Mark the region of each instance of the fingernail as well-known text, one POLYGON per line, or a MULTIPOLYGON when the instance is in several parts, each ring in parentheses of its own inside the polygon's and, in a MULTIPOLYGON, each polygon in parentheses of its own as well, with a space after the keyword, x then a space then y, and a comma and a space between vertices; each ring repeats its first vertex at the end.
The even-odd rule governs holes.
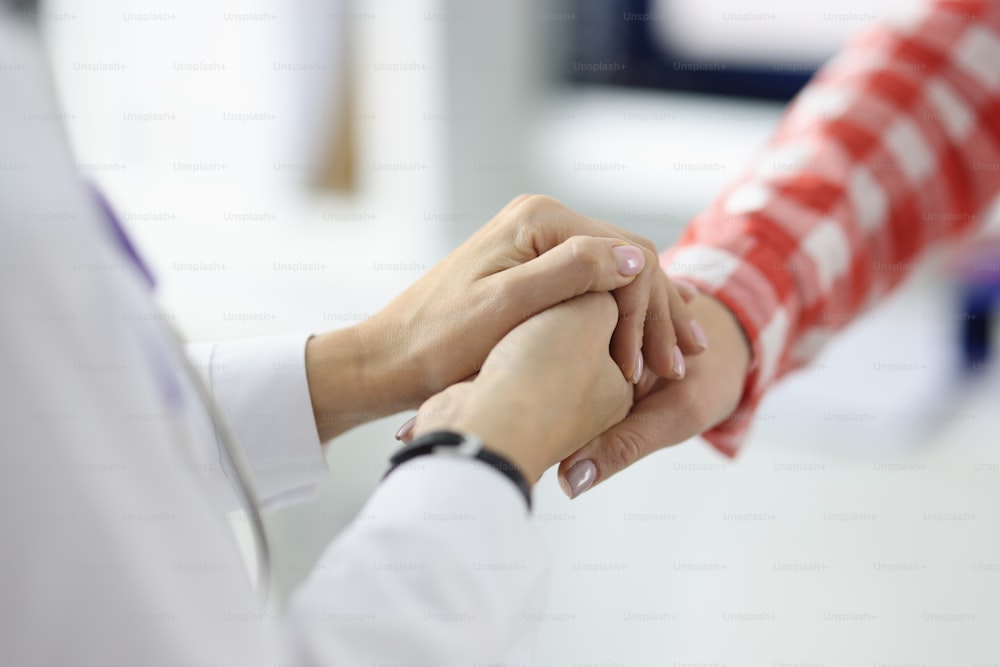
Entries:
POLYGON ((417 418, 416 414, 403 423, 395 433, 395 439, 401 441, 411 432, 415 424, 417 418))
POLYGON ((564 490, 571 499, 575 498, 590 488, 596 479, 597 472, 597 468, 593 461, 589 459, 584 459, 576 463, 567 471, 566 476, 564 490))
POLYGON ((613 247, 613 252, 617 261, 617 267, 620 273, 625 276, 632 276, 641 272, 644 266, 645 258, 642 250, 634 246, 624 245, 613 247))
POLYGON ((570 487, 564 475, 558 475, 558 482, 565 495, 569 498, 572 498, 572 492, 570 487))
POLYGON ((641 350, 636 360, 636 366, 632 380, 633 384, 638 384, 642 376, 643 371, 644 367, 644 362, 641 350))
POLYGON ((686 370, 684 358, 679 347, 675 345, 673 353, 672 368, 679 379, 684 377, 686 370))
POLYGON ((708 348, 708 342, 706 334, 700 324, 694 320, 690 320, 690 329, 698 345, 704 350, 708 348))

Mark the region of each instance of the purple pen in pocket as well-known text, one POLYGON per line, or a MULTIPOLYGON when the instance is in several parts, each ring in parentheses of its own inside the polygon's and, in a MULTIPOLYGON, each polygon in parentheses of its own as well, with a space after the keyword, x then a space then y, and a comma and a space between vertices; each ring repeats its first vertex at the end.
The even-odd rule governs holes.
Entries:
MULTIPOLYGON (((155 286, 155 279, 129 237, 110 203, 97 187, 90 183, 89 188, 99 206, 102 218, 111 234, 118 251, 125 256, 141 278, 146 289, 142 304, 136 304, 136 309, 150 315, 131 318, 131 330, 135 336, 159 388, 166 405, 176 408, 183 404, 183 390, 178 374, 179 363, 175 357, 175 348, 168 339, 174 333, 165 327, 153 302, 150 294, 155 286)), ((122 296, 126 299, 136 298, 130 295, 122 296)))

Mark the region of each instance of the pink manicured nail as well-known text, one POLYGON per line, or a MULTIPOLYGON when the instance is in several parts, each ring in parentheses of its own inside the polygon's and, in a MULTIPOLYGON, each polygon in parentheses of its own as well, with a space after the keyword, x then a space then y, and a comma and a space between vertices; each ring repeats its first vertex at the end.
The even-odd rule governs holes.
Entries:
POLYGON ((686 369, 684 358, 682 353, 679 347, 675 346, 673 351, 672 366, 673 370, 679 379, 684 377, 686 369))
POLYGON ((637 384, 641 380, 644 368, 644 361, 641 351, 637 358, 635 371, 632 380, 633 384, 637 384))
POLYGON ((575 498, 590 488, 596 479, 597 473, 597 468, 593 461, 589 459, 579 461, 569 468, 566 474, 566 484, 563 489, 571 499, 575 498))
POLYGON ((703 329, 697 321, 691 319, 690 324, 690 329, 698 345, 704 350, 708 348, 708 339, 703 329))
POLYGON ((612 248, 617 261, 617 266, 620 273, 625 276, 632 276, 641 272, 644 266, 645 258, 642 250, 633 246, 623 245, 612 248))
POLYGON ((415 424, 417 417, 415 414, 414 416, 405 421, 399 428, 395 434, 395 439, 401 441, 411 432, 415 424))

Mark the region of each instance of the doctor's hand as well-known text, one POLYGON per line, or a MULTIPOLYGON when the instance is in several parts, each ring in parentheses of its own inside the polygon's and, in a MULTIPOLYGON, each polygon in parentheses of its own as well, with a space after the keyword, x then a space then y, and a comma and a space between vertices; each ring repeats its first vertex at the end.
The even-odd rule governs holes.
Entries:
POLYGON ((573 498, 651 453, 703 433, 723 421, 733 413, 742 395, 751 357, 749 344, 734 315, 720 302, 709 296, 698 294, 689 304, 694 316, 712 332, 712 347, 689 363, 685 381, 671 382, 647 371, 635 390, 635 402, 628 416, 564 460, 559 467, 560 485, 569 497, 573 498))
POLYGON ((476 434, 488 448, 505 456, 520 469, 530 484, 534 484, 544 471, 620 420, 629 412, 633 390, 607 351, 619 316, 615 301, 608 294, 583 295, 538 314, 508 333, 488 355, 476 379, 456 384, 429 399, 420 407, 412 436, 443 429, 476 434))
POLYGON ((696 355, 707 347, 702 328, 692 320, 683 297, 659 267, 653 244, 607 223, 575 213, 551 198, 526 194, 511 201, 498 215, 376 315, 355 327, 314 337, 307 346, 306 363, 317 426, 324 441, 359 423, 415 407, 430 396, 476 373, 492 348, 514 327, 553 305, 588 292, 613 292, 620 314, 609 346, 624 378, 637 381, 647 368, 662 378, 678 379, 684 376, 684 354, 696 355))

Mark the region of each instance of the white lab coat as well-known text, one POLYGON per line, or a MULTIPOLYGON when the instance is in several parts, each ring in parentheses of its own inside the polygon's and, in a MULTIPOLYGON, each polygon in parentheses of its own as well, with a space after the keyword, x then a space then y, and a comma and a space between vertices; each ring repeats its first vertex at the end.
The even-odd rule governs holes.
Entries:
MULTIPOLYGON (((223 471, 210 416, 178 364, 173 346, 136 267, 116 245, 73 167, 60 127, 44 61, 33 34, 0 12, 0 478, 0 665, 426 665, 527 664, 526 655, 507 652, 528 645, 544 587, 544 559, 517 489, 498 473, 473 461, 422 458, 405 465, 379 486, 357 520, 332 543, 280 616, 266 609, 253 588, 224 515, 238 504, 223 471)), ((306 335, 195 347, 190 352, 236 431, 264 505, 306 497, 326 471, 314 424, 303 365, 306 335)))

